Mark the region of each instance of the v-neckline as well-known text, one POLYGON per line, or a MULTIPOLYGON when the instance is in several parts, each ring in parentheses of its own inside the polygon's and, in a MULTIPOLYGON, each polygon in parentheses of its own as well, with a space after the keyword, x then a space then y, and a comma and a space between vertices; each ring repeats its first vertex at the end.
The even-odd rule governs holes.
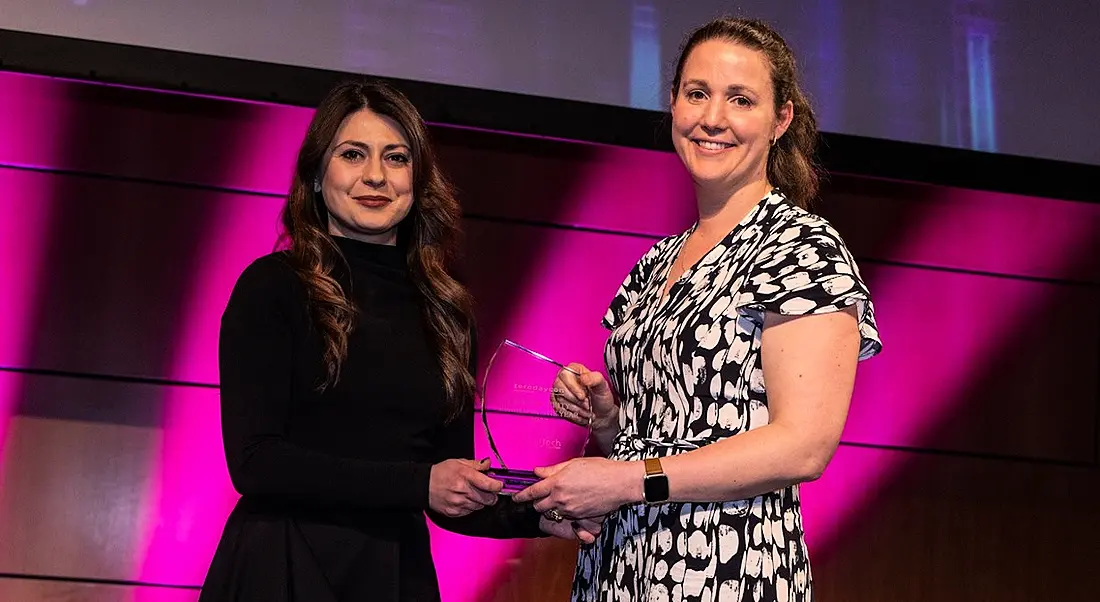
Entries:
POLYGON ((663 305, 675 286, 684 280, 686 276, 694 270, 695 266, 705 258, 724 238, 718 241, 711 250, 704 254, 696 261, 687 267, 675 281, 670 281, 671 274, 687 241, 698 226, 699 222, 697 220, 689 229, 682 234, 680 239, 673 248, 670 256, 662 267, 659 292, 659 302, 663 305))
POLYGON ((691 278, 702 267, 702 263, 720 246, 730 241, 754 220, 756 216, 769 201, 775 192, 773 188, 759 201, 749 209, 739 222, 694 262, 686 268, 675 281, 670 282, 669 277, 683 249, 691 235, 697 228, 699 224, 698 220, 686 231, 681 235, 661 269, 661 275, 658 291, 658 307, 663 308, 672 296, 673 291, 691 278))

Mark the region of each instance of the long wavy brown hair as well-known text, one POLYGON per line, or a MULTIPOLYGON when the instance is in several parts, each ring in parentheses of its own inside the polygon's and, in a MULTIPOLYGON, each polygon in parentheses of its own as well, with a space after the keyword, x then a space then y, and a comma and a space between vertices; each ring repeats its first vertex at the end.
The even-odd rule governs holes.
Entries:
POLYGON ((401 92, 379 80, 359 79, 338 84, 319 104, 298 154, 296 168, 282 218, 291 264, 307 288, 311 317, 323 340, 324 381, 318 385, 319 391, 337 384, 357 315, 356 308, 333 274, 336 268, 347 263, 328 233, 328 212, 322 195, 313 185, 320 180, 331 144, 346 117, 365 108, 394 120, 402 127, 411 147, 413 178, 413 204, 407 217, 398 225, 398 244, 405 249, 410 275, 421 295, 424 320, 437 355, 451 419, 459 413, 475 396, 475 380, 470 368, 474 322, 472 298, 467 289, 451 275, 449 268, 459 245, 461 211, 453 189, 436 162, 427 127, 419 112, 401 92))
POLYGON ((786 132, 774 143, 767 160, 767 175, 770 182, 784 192, 788 199, 800 207, 807 208, 817 196, 820 184, 821 170, 816 157, 819 135, 816 118, 808 99, 799 85, 794 54, 783 38, 764 22, 751 19, 726 17, 714 20, 698 28, 689 34, 680 51, 670 91, 675 99, 679 91, 683 67, 691 51, 701 43, 711 40, 722 40, 732 42, 760 52, 767 58, 770 68, 776 112, 789 100, 793 106, 793 119, 786 132))

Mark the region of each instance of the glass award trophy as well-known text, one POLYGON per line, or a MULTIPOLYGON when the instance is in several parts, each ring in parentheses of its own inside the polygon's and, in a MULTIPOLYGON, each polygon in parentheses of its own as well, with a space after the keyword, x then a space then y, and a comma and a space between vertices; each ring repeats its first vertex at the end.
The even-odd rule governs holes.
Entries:
POLYGON ((490 359, 482 382, 480 416, 486 439, 494 461, 487 474, 503 483, 502 494, 512 494, 538 481, 532 469, 538 466, 548 466, 583 455, 588 442, 591 423, 581 427, 557 415, 552 404, 553 386, 559 370, 569 368, 546 356, 505 338, 497 347, 490 359))

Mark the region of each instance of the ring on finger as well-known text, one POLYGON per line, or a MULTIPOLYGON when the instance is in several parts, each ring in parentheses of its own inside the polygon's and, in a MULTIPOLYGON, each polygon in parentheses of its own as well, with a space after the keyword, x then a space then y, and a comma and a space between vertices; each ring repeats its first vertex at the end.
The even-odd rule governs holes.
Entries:
POLYGON ((560 523, 564 520, 564 516, 556 509, 551 509, 543 515, 550 520, 556 523, 560 523))

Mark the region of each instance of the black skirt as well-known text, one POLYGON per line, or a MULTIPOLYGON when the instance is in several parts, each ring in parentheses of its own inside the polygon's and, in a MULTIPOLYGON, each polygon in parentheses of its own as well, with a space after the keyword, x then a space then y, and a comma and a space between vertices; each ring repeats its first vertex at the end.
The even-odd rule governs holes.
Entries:
POLYGON ((242 498, 228 520, 203 586, 198 602, 439 602, 438 582, 430 550, 430 540, 424 516, 420 512, 346 514, 338 512, 304 511, 284 505, 269 505, 242 498))

